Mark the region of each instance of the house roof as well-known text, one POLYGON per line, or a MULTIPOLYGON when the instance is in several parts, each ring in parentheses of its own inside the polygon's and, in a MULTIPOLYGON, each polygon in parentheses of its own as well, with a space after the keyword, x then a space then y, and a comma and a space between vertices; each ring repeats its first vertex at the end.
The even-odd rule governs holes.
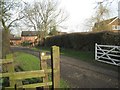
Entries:
POLYGON ((113 23, 113 21, 114 21, 119 17, 116 17, 109 19, 101 21, 101 22, 95 24, 100 24, 104 23, 109 24, 113 23))
POLYGON ((11 40, 21 40, 21 37, 13 37, 11 38, 9 39, 11 40))
POLYGON ((37 36, 38 35, 38 31, 22 31, 21 37, 22 36, 37 36))
POLYGON ((113 17, 115 18, 109 18, 111 19, 104 20, 98 23, 95 23, 95 26, 102 25, 106 24, 107 25, 114 23, 114 21, 115 21, 120 18, 116 17, 113 17))
POLYGON ((108 24, 111 24, 118 19, 120 18, 117 17, 113 18, 113 20, 108 24))

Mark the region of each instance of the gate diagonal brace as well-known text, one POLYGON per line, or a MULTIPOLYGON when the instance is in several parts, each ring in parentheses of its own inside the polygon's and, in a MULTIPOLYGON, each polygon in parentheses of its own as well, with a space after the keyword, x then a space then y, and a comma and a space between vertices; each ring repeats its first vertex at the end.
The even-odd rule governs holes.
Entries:
POLYGON ((99 56, 98 59, 103 57, 105 55, 109 58, 107 59, 111 59, 108 54, 109 53, 115 49, 115 47, 114 47, 108 51, 106 52, 104 52, 98 45, 98 47, 103 53, 103 55, 99 56))

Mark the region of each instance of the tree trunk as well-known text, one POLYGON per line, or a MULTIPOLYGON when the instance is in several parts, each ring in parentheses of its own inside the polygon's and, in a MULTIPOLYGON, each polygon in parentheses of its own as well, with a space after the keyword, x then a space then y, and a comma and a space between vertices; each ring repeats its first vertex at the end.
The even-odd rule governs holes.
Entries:
POLYGON ((2 34, 2 58, 6 58, 6 56, 10 51, 10 37, 9 26, 8 28, 5 24, 4 18, 3 20, 3 17, 1 21, 3 22, 1 23, 3 27, 2 34))
POLYGON ((10 37, 9 30, 3 30, 2 35, 2 58, 6 58, 6 56, 10 51, 10 37))
POLYGON ((2 28, 0 28, 0 59, 2 59, 2 28))

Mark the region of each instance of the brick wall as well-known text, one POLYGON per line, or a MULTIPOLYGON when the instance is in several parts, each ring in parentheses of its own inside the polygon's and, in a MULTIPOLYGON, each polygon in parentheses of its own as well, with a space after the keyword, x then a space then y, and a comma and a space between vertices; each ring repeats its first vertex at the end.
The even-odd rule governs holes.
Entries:
POLYGON ((26 41, 35 42, 35 39, 37 39, 37 36, 22 36, 21 38, 22 42, 26 41))

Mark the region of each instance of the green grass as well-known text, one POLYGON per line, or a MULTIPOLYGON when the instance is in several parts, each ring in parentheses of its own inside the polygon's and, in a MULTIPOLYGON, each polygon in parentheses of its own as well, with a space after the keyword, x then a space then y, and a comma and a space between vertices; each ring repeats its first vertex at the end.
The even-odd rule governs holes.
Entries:
POLYGON ((40 62, 39 58, 36 57, 30 54, 25 53, 21 52, 16 52, 15 54, 14 52, 14 57, 15 63, 16 65, 21 67, 24 71, 38 70, 40 69, 40 62))
POLYGON ((61 54, 67 56, 72 57, 77 59, 86 61, 90 62, 92 61, 89 61, 94 59, 94 52, 81 51, 68 49, 61 49, 61 54))
POLYGON ((8 59, 12 59, 13 58, 13 54, 9 54, 5 57, 8 59))
POLYGON ((69 87, 68 82, 62 79, 60 81, 60 87, 65 89, 66 88, 70 88, 70 85, 69 87))
MULTIPOLYGON (((61 55, 67 56, 81 60, 89 62, 93 62, 91 61, 94 60, 94 52, 81 51, 75 50, 70 49, 60 48, 60 51, 61 55)), ((46 47, 42 47, 38 48, 39 47, 35 48, 32 49, 36 50, 39 50, 47 52, 50 51, 50 48, 46 47)))
POLYGON ((110 69, 116 71, 118 71, 117 67, 113 65, 108 64, 101 62, 95 60, 94 56, 94 52, 90 52, 82 51, 75 50, 65 49, 61 49, 61 54, 67 56, 75 58, 79 60, 80 60, 90 63, 91 65, 101 67, 106 69, 110 69))
MULTIPOLYGON (((15 67, 16 65, 17 69, 19 67, 21 70, 26 71, 36 70, 40 70, 40 62, 39 58, 36 57, 30 54, 25 53, 21 52, 15 52, 17 53, 7 55, 7 59, 8 57, 9 59, 13 57, 14 56, 15 67)), ((65 82, 62 78, 60 81, 60 87, 63 88, 69 88, 69 86, 66 81, 65 82)), ((32 82, 36 82, 34 81, 38 79, 33 80, 31 79, 28 81, 32 82)))
MULTIPOLYGON (((117 67, 113 65, 108 64, 101 62, 95 60, 94 57, 94 52, 81 51, 77 50, 70 49, 60 48, 61 55, 62 55, 70 57, 75 58, 79 60, 87 62, 93 65, 102 67, 103 68, 110 69, 116 71, 117 71, 117 67)), ((41 48, 36 48, 36 50, 49 51, 50 51, 50 48, 46 47, 39 47, 41 48)))
POLYGON ((51 51, 51 48, 47 47, 33 47, 32 50, 39 51, 47 52, 51 51))

